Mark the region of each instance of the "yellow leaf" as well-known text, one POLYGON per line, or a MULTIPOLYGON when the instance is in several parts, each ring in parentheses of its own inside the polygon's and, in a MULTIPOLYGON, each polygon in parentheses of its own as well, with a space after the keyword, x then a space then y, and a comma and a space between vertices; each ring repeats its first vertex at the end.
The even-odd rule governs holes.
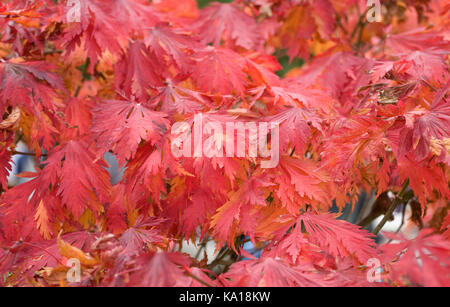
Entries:
POLYGON ((60 235, 58 235, 57 243, 60 254, 65 257, 71 259, 69 258, 74 258, 79 260, 81 264, 88 266, 92 266, 96 264, 97 264, 97 260, 89 255, 85 253, 81 250, 73 246, 66 242, 61 239, 60 235))

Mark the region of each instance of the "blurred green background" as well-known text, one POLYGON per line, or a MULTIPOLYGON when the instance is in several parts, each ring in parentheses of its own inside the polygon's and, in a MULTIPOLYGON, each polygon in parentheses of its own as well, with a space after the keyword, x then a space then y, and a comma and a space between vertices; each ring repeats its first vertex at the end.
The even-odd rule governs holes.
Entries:
POLYGON ((230 3, 234 1, 232 0, 215 0, 217 1, 211 0, 197 0, 198 5, 201 9, 202 8, 206 6, 211 2, 217 2, 226 3, 230 3))

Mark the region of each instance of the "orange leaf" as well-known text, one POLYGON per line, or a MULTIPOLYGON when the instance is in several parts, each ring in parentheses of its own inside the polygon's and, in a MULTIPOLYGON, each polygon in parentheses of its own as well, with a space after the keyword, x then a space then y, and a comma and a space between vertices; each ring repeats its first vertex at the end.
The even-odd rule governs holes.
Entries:
POLYGON ((77 248, 62 240, 59 233, 57 241, 59 251, 61 255, 67 258, 75 258, 79 260, 81 264, 83 264, 87 266, 92 266, 96 264, 97 264, 97 260, 85 253, 81 250, 77 248))
POLYGON ((43 238, 47 240, 50 239, 53 234, 52 230, 51 229, 50 220, 48 214, 48 212, 44 204, 43 200, 41 200, 39 204, 34 218, 37 223, 37 226, 43 238))

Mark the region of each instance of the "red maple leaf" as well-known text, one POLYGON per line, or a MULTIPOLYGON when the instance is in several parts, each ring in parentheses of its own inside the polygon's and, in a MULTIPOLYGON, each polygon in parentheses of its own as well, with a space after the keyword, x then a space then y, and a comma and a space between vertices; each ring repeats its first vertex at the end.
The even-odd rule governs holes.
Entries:
POLYGON ((408 240, 401 236, 389 233, 385 234, 388 238, 398 240, 397 243, 386 244, 381 247, 384 252, 384 261, 386 262, 390 277, 401 283, 411 283, 416 286, 429 286, 434 287, 439 286, 448 287, 450 278, 450 250, 448 242, 441 235, 433 234, 433 229, 423 229, 416 238, 412 240, 408 240))
POLYGON ((115 76, 115 84, 116 90, 122 93, 123 92, 127 97, 134 96, 143 101, 149 97, 148 92, 149 90, 163 85, 160 66, 165 62, 154 61, 156 59, 154 53, 150 53, 142 42, 134 42, 130 44, 128 53, 123 55, 116 65, 117 74, 115 76))
POLYGON ((155 111, 147 107, 146 104, 131 100, 106 100, 99 102, 93 111, 94 113, 92 131, 96 138, 96 141, 101 153, 111 150, 116 154, 121 165, 128 159, 133 158, 142 140, 156 143, 160 141, 163 134, 167 132, 169 123, 164 113, 155 111))
POLYGON ((233 264, 228 272, 224 274, 224 277, 229 279, 228 284, 232 286, 257 287, 317 287, 332 286, 335 282, 326 280, 326 274, 322 274, 307 266, 291 266, 284 261, 276 258, 265 257, 260 259, 241 261, 233 264))
POLYGON ((186 73, 190 71, 192 66, 194 63, 192 55, 197 49, 201 48, 201 46, 190 33, 185 30, 178 28, 174 28, 166 23, 159 23, 149 31, 147 35, 144 39, 144 43, 150 50, 159 63, 166 63, 166 65, 175 64, 182 73, 186 73))
POLYGON ((259 28, 254 18, 242 11, 235 4, 219 3, 215 2, 201 10, 197 21, 194 26, 204 44, 211 43, 217 47, 222 45, 223 40, 228 48, 235 46, 251 50, 260 50, 262 46, 262 36, 259 28))
MULTIPOLYGON (((66 48, 67 53, 73 52, 78 45, 86 51, 88 56, 96 65, 96 59, 101 56, 104 50, 108 50, 112 53, 119 55, 127 43, 127 37, 135 31, 142 31, 143 27, 152 27, 160 21, 156 11, 144 1, 138 0, 115 0, 111 2, 107 2, 100 0, 85 0, 80 2, 79 7, 79 21, 74 18, 65 31, 65 34, 61 42, 66 48)), ((67 7, 67 15, 71 16, 71 7, 67 7)))
MULTIPOLYGON (((432 146, 431 142, 445 142, 445 139, 450 138, 450 104, 444 96, 445 96, 450 87, 450 80, 445 87, 439 90, 436 94, 432 104, 430 110, 420 117, 415 121, 412 133, 412 143, 415 148, 414 152, 417 159, 421 160, 427 157, 431 150, 432 146)), ((450 158, 449 154, 441 143, 441 150, 435 149, 440 157, 441 153, 448 163, 450 158)), ((435 145, 439 148, 439 144, 435 145)))
POLYGON ((280 112, 276 115, 265 118, 265 120, 272 123, 276 122, 280 124, 279 138, 281 143, 280 146, 281 151, 285 152, 288 148, 291 144, 291 148, 295 148, 297 152, 303 152, 308 142, 312 135, 312 127, 322 131, 321 118, 309 110, 300 108, 292 107, 280 112))
POLYGON ((188 266, 190 262, 187 257, 179 253, 157 252, 141 255, 136 261, 136 270, 131 277, 131 285, 135 286, 158 287, 184 286, 187 285, 188 279, 184 274, 183 267, 188 266))
POLYGON ((49 71, 55 67, 45 62, 35 61, 19 63, 9 61, 0 63, 0 71, 1 89, 0 98, 3 108, 9 105, 23 107, 36 116, 40 117, 41 113, 44 109, 56 112, 57 106, 52 100, 56 95, 55 90, 64 91, 64 87, 61 79, 55 74, 49 71))
POLYGON ((368 259, 374 256, 376 251, 373 239, 373 235, 357 226, 346 221, 335 219, 333 215, 329 214, 313 214, 308 212, 299 216, 297 223, 302 223, 311 240, 328 251, 332 255, 336 257, 345 257, 351 255, 355 257, 359 262, 365 264, 368 259))
POLYGON ((145 250, 146 244, 153 244, 159 242, 163 239, 157 230, 155 230, 154 227, 158 225, 162 222, 159 220, 150 218, 146 219, 139 217, 134 226, 129 228, 123 232, 119 238, 119 242, 124 246, 123 254, 124 252, 128 257, 134 255, 138 255, 145 250))
POLYGON ((195 66, 192 73, 192 77, 201 89, 210 93, 219 93, 225 95, 235 93, 243 96, 246 83, 247 75, 242 71, 246 64, 245 59, 229 49, 214 48, 210 47, 196 53, 196 59, 200 64, 195 66))

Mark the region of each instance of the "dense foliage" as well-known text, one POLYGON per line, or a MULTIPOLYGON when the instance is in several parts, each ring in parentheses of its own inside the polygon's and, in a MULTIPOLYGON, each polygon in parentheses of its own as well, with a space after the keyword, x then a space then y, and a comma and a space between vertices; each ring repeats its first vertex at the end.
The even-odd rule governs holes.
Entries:
POLYGON ((386 0, 369 7, 364 0, 237 0, 231 3, 203 2, 202 9, 195 0, 70 0, 9 0, 0 6, 0 102, 2 110, 0 160, 0 286, 355 286, 379 285, 450 286, 449 174, 450 169, 450 105, 449 100, 450 4, 448 0, 386 0), (173 124, 186 121, 190 126, 199 112, 207 123, 272 122, 279 123, 279 149, 270 143, 280 158, 275 168, 260 167, 267 158, 251 156, 175 156, 173 124), (389 240, 383 245, 376 244, 374 234, 329 212, 333 206, 342 211, 347 204, 356 202, 362 191, 374 196, 366 221, 384 215, 373 231, 376 235, 395 209, 408 208, 402 233, 383 233, 389 240), (36 170, 19 175, 29 180, 11 188, 7 181, 17 143, 25 142, 37 164, 36 170), (111 180, 104 154, 113 154, 124 171, 118 183, 111 180), (199 242, 199 255, 193 257, 179 251, 182 243, 190 239, 199 242), (74 257, 81 263, 81 282, 66 280, 74 257), (217 253, 214 259, 203 258, 206 242, 215 241, 217 253), (257 259, 242 248, 249 240, 263 253, 257 259), (371 278, 375 262, 383 268, 377 284, 371 278), (369 22, 378 9, 382 20, 369 22))

